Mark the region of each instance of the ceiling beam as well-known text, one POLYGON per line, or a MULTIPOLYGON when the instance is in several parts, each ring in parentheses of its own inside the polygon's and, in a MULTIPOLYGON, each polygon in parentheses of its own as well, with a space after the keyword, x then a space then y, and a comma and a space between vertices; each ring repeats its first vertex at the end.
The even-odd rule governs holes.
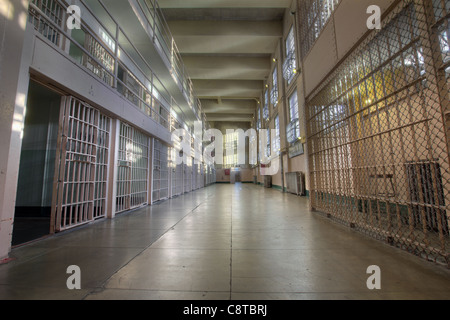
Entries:
POLYGON ((282 23, 279 21, 267 21, 263 22, 259 21, 170 21, 169 26, 180 54, 264 54, 269 55, 273 53, 282 35, 282 23))
POLYGON ((227 80, 264 80, 271 71, 271 65, 269 57, 243 57, 227 56, 183 55, 183 61, 192 79, 204 79, 227 80))
POLYGON ((248 114, 254 114, 257 105, 256 100, 244 99, 243 100, 237 99, 221 99, 221 103, 216 100, 208 99, 201 99, 202 110, 206 113, 212 114, 213 113, 225 113, 248 114))
POLYGON ((253 119, 253 115, 247 114, 225 114, 213 113, 211 114, 207 113, 206 116, 208 120, 208 121, 219 122, 227 121, 238 122, 251 122, 253 119))
POLYGON ((195 80, 194 78, 193 83, 196 94, 200 99, 208 98, 213 99, 217 99, 217 97, 222 97, 223 99, 230 98, 243 98, 254 99, 259 97, 261 93, 263 82, 261 81, 237 80, 195 80))
POLYGON ((171 32, 174 37, 189 36, 241 36, 264 37, 282 37, 283 33, 282 21, 222 21, 200 20, 195 21, 183 20, 178 20, 176 21, 169 21, 168 24, 171 32))
POLYGON ((158 4, 162 9, 167 8, 232 8, 290 8, 293 0, 192 0, 188 1, 184 0, 158 0, 158 4))

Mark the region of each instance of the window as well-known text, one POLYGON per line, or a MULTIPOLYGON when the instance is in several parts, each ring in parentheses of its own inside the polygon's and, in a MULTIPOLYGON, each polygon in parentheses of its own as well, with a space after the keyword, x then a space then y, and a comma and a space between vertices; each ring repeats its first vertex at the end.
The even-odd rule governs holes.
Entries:
POLYGON ((224 156, 223 167, 226 168, 231 168, 236 166, 237 164, 237 146, 238 134, 239 133, 235 132, 234 133, 226 134, 224 138, 224 140, 225 148, 226 152, 224 156), (230 155, 228 152, 228 150, 233 150, 233 151, 230 155))
POLYGON ((295 91, 289 98, 289 121, 290 121, 286 128, 287 139, 289 143, 293 143, 297 141, 300 136, 299 116, 298 107, 298 100, 297 91, 295 91))
POLYGON ((263 114, 263 118, 264 120, 268 120, 269 118, 269 94, 268 90, 266 90, 264 96, 264 101, 263 114))
POLYGON ((280 131, 279 116, 277 115, 274 122, 275 129, 276 135, 274 138, 274 150, 278 155, 279 153, 281 148, 280 143, 280 131))
POLYGON ((258 108, 257 111, 257 125, 256 123, 257 130, 260 130, 261 128, 261 117, 260 108, 258 108))
POLYGON ((101 36, 101 37, 105 44, 107 44, 110 49, 114 52, 116 47, 115 41, 113 39, 110 35, 101 28, 100 27, 99 32, 101 36))
POLYGON ((286 51, 286 58, 283 64, 283 75, 284 79, 288 81, 289 85, 292 81, 294 77, 297 72, 296 68, 297 68, 296 64, 295 47, 295 40, 294 29, 292 26, 287 37, 285 45, 286 51))
POLYGON ((298 101, 297 92, 295 91, 289 98, 289 107, 290 121, 292 121, 296 119, 298 119, 298 101))
POLYGON ((295 53, 295 42, 294 33, 294 29, 295 28, 291 27, 290 31, 286 40, 286 55, 287 57, 293 53, 295 53))
POLYGON ((449 40, 450 32, 450 18, 448 17, 450 12, 450 5, 448 5, 448 1, 444 2, 436 0, 433 0, 433 6, 434 12, 437 23, 434 29, 438 36, 439 40, 439 44, 442 57, 442 69, 444 70, 447 81, 450 79, 450 44, 449 40))
POLYGON ((278 88, 278 69, 276 66, 272 74, 272 88, 270 96, 271 102, 275 108, 278 103, 278 95, 279 97, 278 88))
POLYGON ((266 156, 269 157, 270 157, 271 153, 271 131, 269 130, 267 130, 267 135, 266 152, 266 156))
POLYGON ((338 0, 312 0, 308 1, 301 1, 300 3, 302 16, 301 19, 301 25, 300 29, 302 30, 301 39, 301 51, 303 58, 308 53, 328 21, 331 15, 340 1, 338 0))

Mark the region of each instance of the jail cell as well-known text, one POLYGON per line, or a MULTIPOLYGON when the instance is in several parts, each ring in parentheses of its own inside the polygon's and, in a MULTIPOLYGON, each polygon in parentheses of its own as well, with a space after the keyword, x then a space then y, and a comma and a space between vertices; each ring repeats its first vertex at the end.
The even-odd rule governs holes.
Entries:
POLYGON ((183 174, 183 164, 180 164, 176 166, 176 195, 181 195, 183 192, 184 177, 183 174))
POLYGON ((152 201, 154 202, 169 198, 169 160, 168 147, 156 139, 154 139, 153 150, 153 187, 152 192, 153 196, 152 201))
POLYGON ((118 213, 142 206, 148 203, 148 184, 149 144, 149 138, 144 134, 126 123, 121 122, 119 131, 117 169, 116 182, 116 208, 115 212, 118 213))
POLYGON ((201 188, 205 187, 204 172, 204 167, 203 163, 199 163, 198 167, 199 173, 198 171, 199 176, 198 180, 198 184, 197 188, 201 188))
MULTIPOLYGON (((383 22, 382 30, 370 34, 321 85, 307 100, 306 106, 310 172, 311 206, 336 220, 409 251, 445 263, 449 263, 450 238, 449 233, 450 187, 449 159, 446 122, 443 116, 448 108, 448 73, 435 73, 435 64, 441 65, 448 53, 448 46, 442 45, 442 33, 431 33, 426 16, 445 9, 440 1, 402 1, 383 22), (428 10, 432 2, 436 10, 428 10)), ((448 45, 447 33, 445 40, 448 45)))
POLYGON ((63 97, 61 105, 58 139, 58 145, 56 158, 54 190, 53 189, 51 232, 57 232, 69 229, 92 221, 99 218, 105 217, 106 213, 107 182, 108 178, 107 173, 110 139, 109 135, 110 129, 110 119, 87 104, 73 97, 63 97))
POLYGON ((216 178, 215 174, 216 174, 214 169, 212 165, 206 165, 205 168, 205 186, 208 186, 216 182, 216 178))
POLYGON ((183 166, 184 172, 183 170, 184 182, 184 193, 187 193, 192 191, 192 176, 193 174, 192 159, 191 157, 187 157, 187 159, 188 163, 184 163, 183 166))
POLYGON ((198 169, 197 170, 198 165, 194 162, 192 165, 192 190, 196 190, 197 188, 197 181, 198 177, 197 173, 198 169))
POLYGON ((182 194, 183 192, 183 166, 182 164, 178 164, 177 165, 176 160, 179 155, 180 149, 179 147, 172 147, 174 148, 170 148, 170 153, 171 157, 170 161, 171 177, 171 197, 177 196, 182 194))
POLYGON ((209 170, 209 166, 205 164, 204 165, 204 183, 205 187, 209 185, 210 183, 209 170))

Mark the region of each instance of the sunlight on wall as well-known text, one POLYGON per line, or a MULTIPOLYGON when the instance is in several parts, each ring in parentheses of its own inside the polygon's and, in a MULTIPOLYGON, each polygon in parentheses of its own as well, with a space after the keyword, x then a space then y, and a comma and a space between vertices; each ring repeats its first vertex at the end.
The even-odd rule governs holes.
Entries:
POLYGON ((0 14, 4 16, 6 19, 11 20, 13 19, 14 13, 14 8, 9 0, 0 0, 0 14))
POLYGON ((22 93, 18 93, 16 99, 16 108, 18 109, 14 114, 13 118, 12 131, 18 133, 20 133, 20 139, 24 138, 23 137, 24 120, 25 116, 26 108, 26 95, 22 93))
POLYGON ((23 30, 27 29, 26 28, 27 20, 28 16, 26 12, 22 12, 19 14, 18 21, 19 25, 22 29, 23 30))

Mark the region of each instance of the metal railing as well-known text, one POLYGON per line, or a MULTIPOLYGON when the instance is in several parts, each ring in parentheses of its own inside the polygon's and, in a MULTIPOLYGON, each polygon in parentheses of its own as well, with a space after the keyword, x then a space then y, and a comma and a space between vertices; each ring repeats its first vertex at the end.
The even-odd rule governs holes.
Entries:
POLYGON ((153 40, 157 48, 160 48, 162 53, 170 64, 170 71, 173 79, 178 84, 190 107, 194 110, 195 102, 195 95, 192 81, 187 71, 180 53, 173 36, 170 31, 168 24, 157 1, 153 0, 138 0, 137 2, 147 21, 152 26, 153 32, 153 40))
POLYGON ((139 51, 100 0, 95 0, 96 5, 96 13, 82 0, 78 0, 77 4, 81 6, 82 11, 87 18, 81 20, 81 29, 68 30, 65 24, 67 17, 67 4, 60 0, 32 0, 29 6, 29 22, 33 24, 36 30, 66 55, 96 76, 107 85, 115 89, 153 120, 169 130, 173 130, 170 110, 175 109, 178 115, 176 121, 185 121, 186 117, 176 101, 153 71, 149 63, 139 51), (101 10, 101 21, 98 17, 101 10), (99 32, 94 32, 95 26, 99 32))

